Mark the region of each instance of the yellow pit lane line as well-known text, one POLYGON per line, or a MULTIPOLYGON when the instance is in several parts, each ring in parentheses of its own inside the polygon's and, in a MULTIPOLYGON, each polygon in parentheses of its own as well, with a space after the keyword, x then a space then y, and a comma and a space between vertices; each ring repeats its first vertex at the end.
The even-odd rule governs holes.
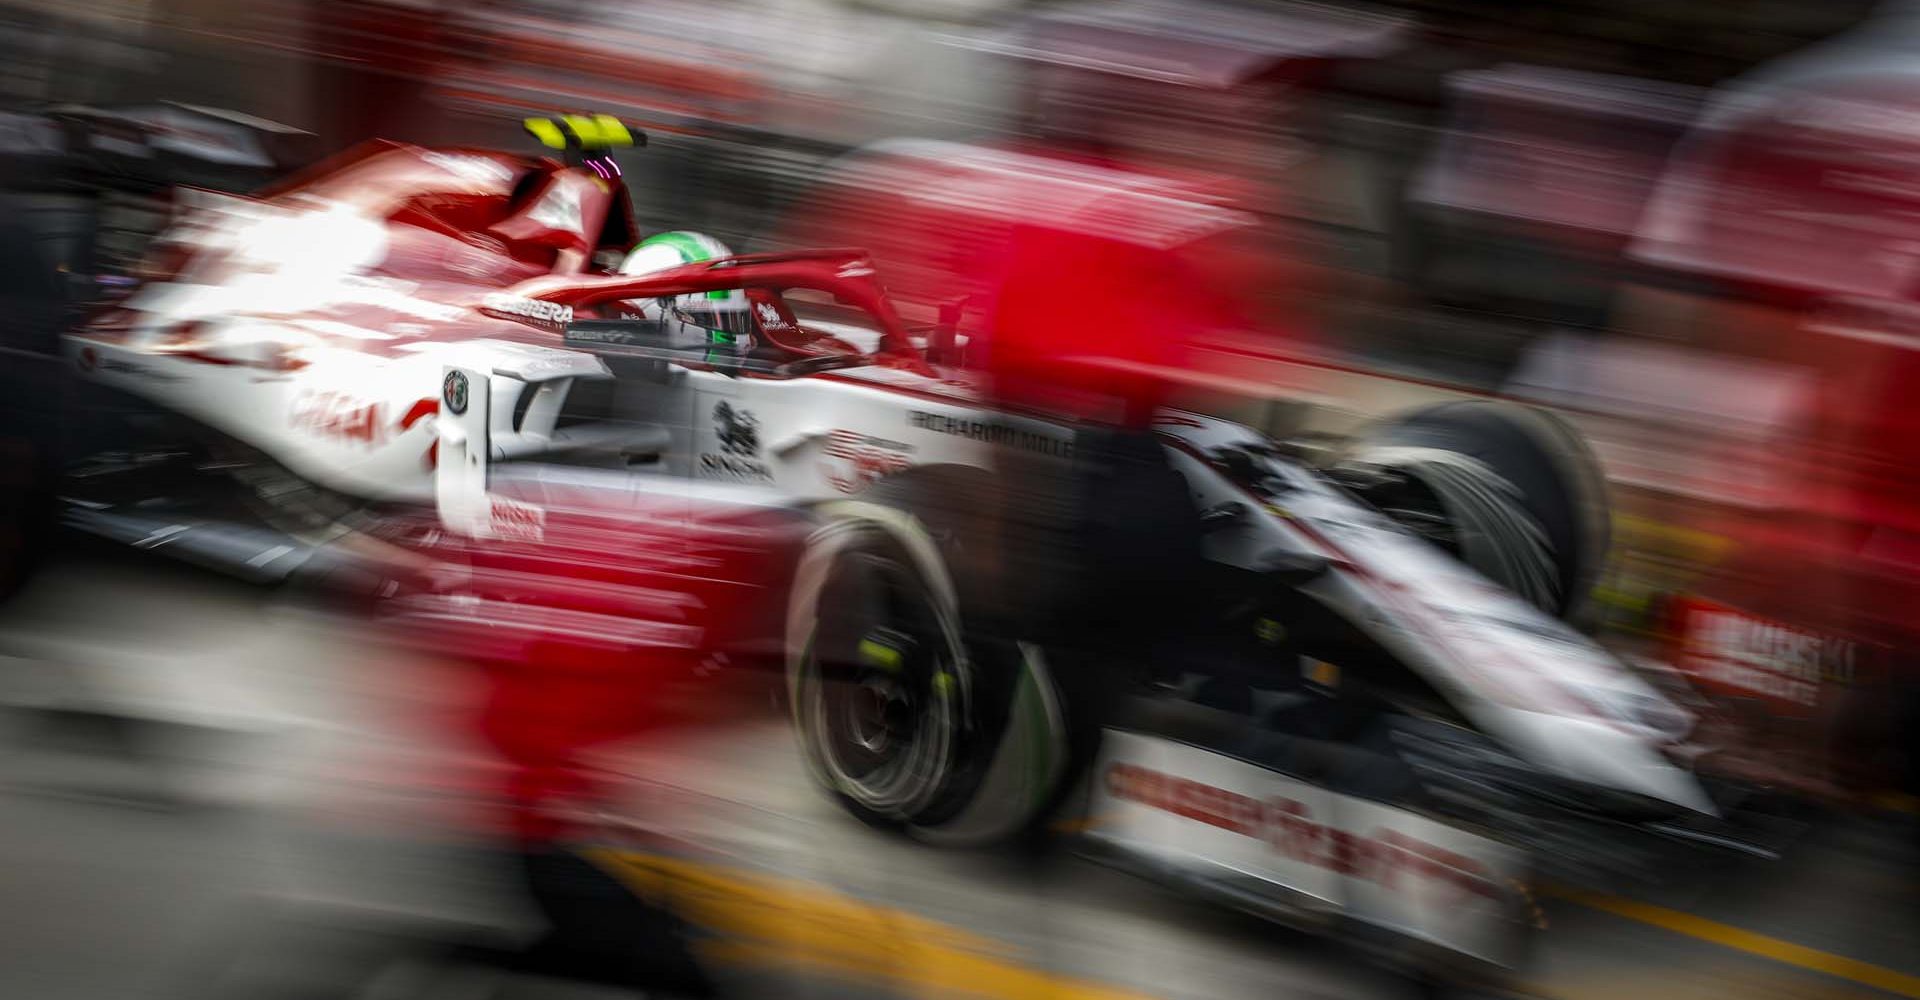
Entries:
POLYGON ((1672 909, 1618 897, 1559 888, 1552 894, 1586 907, 1794 967, 1833 976, 1900 996, 1920 998, 1920 976, 1914 975, 1772 937, 1672 909))
MULTIPOLYGON (((720 938, 703 949, 709 957, 720 962, 817 973, 915 991, 917 995, 952 995, 1014 1000, 1147 1000, 1148 994, 1043 970, 1023 963, 1019 948, 898 908, 857 899, 813 882, 726 866, 633 851, 602 850, 593 859, 641 893, 666 900, 689 921, 714 932, 720 938)), ((1551 895, 1579 905, 1802 970, 1823 974, 1888 993, 1920 1000, 1920 977, 1660 906, 1557 886, 1551 895)))
POLYGON ((704 949, 709 957, 723 962, 812 971, 895 987, 912 987, 916 994, 988 997, 1002 1000, 1148 1000, 1149 995, 1053 973, 1022 964, 1015 948, 906 911, 859 900, 811 882, 650 854, 607 849, 593 859, 641 893, 666 900, 690 922, 716 932, 722 940, 704 949))

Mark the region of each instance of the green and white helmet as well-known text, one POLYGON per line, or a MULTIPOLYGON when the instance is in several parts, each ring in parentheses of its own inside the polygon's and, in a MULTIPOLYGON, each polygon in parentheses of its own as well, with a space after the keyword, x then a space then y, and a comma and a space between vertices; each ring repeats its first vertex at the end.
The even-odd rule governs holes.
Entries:
MULTIPOLYGON (((680 328, 674 332, 685 335, 689 340, 731 345, 752 331, 750 306, 742 289, 729 289, 632 302, 644 318, 680 328)), ((645 275, 692 263, 734 255, 728 246, 707 235, 686 231, 668 231, 646 238, 628 254, 618 270, 626 275, 645 275)))

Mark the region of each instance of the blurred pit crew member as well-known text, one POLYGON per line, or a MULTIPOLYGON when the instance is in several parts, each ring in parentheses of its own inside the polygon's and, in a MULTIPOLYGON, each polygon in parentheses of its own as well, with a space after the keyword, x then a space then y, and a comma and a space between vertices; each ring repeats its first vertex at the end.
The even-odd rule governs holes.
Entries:
POLYGON ((595 831, 573 818, 608 794, 582 760, 591 750, 644 731, 655 715, 651 701, 664 675, 689 674, 694 651, 660 650, 624 654, 556 645, 532 651, 524 660, 493 665, 478 730, 509 769, 502 787, 520 882, 547 926, 547 933, 509 963, 520 971, 681 997, 710 997, 715 988, 689 949, 678 917, 662 902, 646 899, 587 857, 595 831))
POLYGON ((643 991, 647 996, 712 997, 716 988, 687 945, 681 921, 665 900, 643 896, 592 859, 610 830, 598 817, 617 815, 624 781, 591 765, 594 752, 725 713, 724 697, 692 699, 702 716, 690 718, 666 694, 715 683, 700 666, 730 641, 757 626, 746 620, 760 609, 785 606, 779 589, 802 523, 784 508, 664 494, 639 500, 623 495, 625 515, 616 518, 587 494, 547 510, 543 539, 464 541, 440 535, 434 556, 463 571, 446 575, 458 604, 492 609, 472 616, 429 615, 422 621, 399 620, 413 640, 442 651, 457 650, 484 667, 484 693, 469 724, 505 771, 490 796, 506 813, 491 825, 509 830, 508 858, 549 930, 523 954, 481 956, 516 971, 643 991))
POLYGON ((1172 467, 1154 431, 1156 411, 1189 375, 1190 347, 1200 334, 1243 327, 1243 304, 1208 263, 1221 241, 1235 236, 1242 217, 1212 204, 1183 200, 1123 172, 1057 161, 1069 183, 1035 174, 1005 180, 1008 198, 1037 208, 1012 226, 996 253, 977 259, 990 269, 984 328, 977 356, 994 410, 1068 421, 1075 429, 1071 456, 1047 455, 1010 446, 995 450, 1000 482, 998 588, 1013 609, 1010 624, 1021 636, 1084 655, 1088 670, 1059 665, 1071 712, 1082 713, 1076 729, 1087 734, 1107 695, 1121 688, 1112 668, 1144 668, 1148 650, 1165 640, 1204 598, 1199 517, 1184 480, 1172 467))

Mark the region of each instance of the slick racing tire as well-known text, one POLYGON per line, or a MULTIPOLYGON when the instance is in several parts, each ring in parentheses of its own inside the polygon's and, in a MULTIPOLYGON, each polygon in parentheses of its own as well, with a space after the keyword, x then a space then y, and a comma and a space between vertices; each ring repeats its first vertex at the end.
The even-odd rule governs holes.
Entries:
POLYGON ((985 845, 1031 832, 1061 798, 1071 753, 1061 695, 1040 646, 1003 635, 984 623, 992 617, 984 575, 974 567, 992 529, 991 477, 975 469, 927 466, 877 484, 856 498, 822 505, 823 524, 809 539, 795 572, 787 626, 788 688, 797 740, 812 777, 850 813, 870 824, 901 828, 926 841, 985 845))
POLYGON ((1435 542, 1490 579, 1558 618, 1575 619, 1581 612, 1608 549, 1610 524, 1604 477, 1589 447, 1568 424, 1544 410, 1506 402, 1479 400, 1439 404, 1391 417, 1362 436, 1333 469, 1333 475, 1382 512, 1435 542))

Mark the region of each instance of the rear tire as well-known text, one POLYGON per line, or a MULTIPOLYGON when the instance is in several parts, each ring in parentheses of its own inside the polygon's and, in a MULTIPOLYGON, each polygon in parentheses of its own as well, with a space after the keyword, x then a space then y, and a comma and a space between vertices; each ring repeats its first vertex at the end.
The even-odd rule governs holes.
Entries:
POLYGON ((1369 469, 1388 469, 1401 479, 1377 494, 1362 486, 1356 492, 1387 514, 1432 538, 1436 522, 1443 522, 1438 541, 1476 570, 1549 613, 1567 620, 1578 618, 1601 568, 1609 545, 1610 520, 1604 475, 1589 447, 1573 428, 1545 410, 1501 401, 1479 400, 1438 404, 1394 416, 1362 437, 1334 471, 1367 476, 1369 469))

